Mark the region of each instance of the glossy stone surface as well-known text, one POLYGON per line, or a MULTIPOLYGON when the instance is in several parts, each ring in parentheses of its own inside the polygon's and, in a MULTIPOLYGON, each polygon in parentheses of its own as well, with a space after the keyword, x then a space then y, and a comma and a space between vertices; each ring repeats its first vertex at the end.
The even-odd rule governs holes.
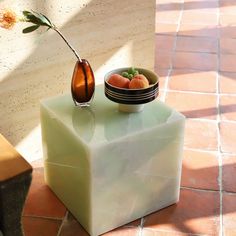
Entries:
POLYGON ((42 101, 41 106, 41 118, 46 182, 88 232, 93 236, 100 234, 167 206, 178 201, 181 171, 183 138, 184 134, 184 116, 168 107, 160 101, 154 101, 145 105, 144 110, 139 113, 123 113, 118 111, 118 105, 105 98, 103 86, 97 86, 95 92, 95 98, 90 108, 81 108, 75 107, 70 95, 61 96, 42 101))

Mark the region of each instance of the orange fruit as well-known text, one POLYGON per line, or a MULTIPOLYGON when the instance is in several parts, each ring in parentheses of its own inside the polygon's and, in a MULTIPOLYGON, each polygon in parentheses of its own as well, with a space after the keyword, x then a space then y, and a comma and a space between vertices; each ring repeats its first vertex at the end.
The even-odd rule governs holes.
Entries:
POLYGON ((110 85, 121 88, 129 88, 130 81, 129 79, 122 76, 118 74, 112 74, 107 81, 110 85))
POLYGON ((131 89, 140 89, 149 87, 149 82, 147 78, 143 75, 141 74, 137 74, 139 75, 134 76, 130 82, 129 87, 131 89))

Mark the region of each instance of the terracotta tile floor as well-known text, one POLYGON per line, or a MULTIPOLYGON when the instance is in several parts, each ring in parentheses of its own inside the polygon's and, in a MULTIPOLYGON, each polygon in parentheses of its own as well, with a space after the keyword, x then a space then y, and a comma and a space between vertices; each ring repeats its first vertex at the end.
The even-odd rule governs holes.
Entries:
MULTIPOLYGON (((231 236, 236 235, 236 89, 236 0, 157 0, 156 35, 156 55, 155 70, 160 76, 160 99, 186 115, 187 119, 186 124, 185 145, 182 174, 180 201, 176 204, 130 223, 106 234, 106 236, 141 236, 220 235, 231 236)), ((48 187, 44 184, 42 161, 33 163, 34 171, 33 181, 25 207, 23 221, 26 236, 83 236, 88 235, 48 187)))

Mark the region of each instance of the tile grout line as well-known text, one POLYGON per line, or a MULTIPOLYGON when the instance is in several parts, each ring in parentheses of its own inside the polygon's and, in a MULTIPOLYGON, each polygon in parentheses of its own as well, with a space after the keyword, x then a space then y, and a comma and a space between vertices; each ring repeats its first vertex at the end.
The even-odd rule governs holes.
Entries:
POLYGON ((180 232, 181 234, 182 236, 182 233, 184 233, 185 236, 187 234, 189 236, 206 236, 206 234, 200 234, 185 232, 182 232, 173 230, 158 229, 158 230, 148 227, 146 227, 147 230, 154 233, 152 235, 157 236, 155 235, 159 235, 160 232, 168 235, 176 235, 176 232, 178 236, 180 232), (155 234, 155 233, 159 233, 157 234, 155 234))
POLYGON ((202 192, 210 192, 215 193, 220 192, 220 190, 210 189, 206 189, 194 187, 181 186, 180 188, 183 190, 188 190, 202 192))
MULTIPOLYGON (((213 154, 217 155, 218 153, 218 151, 216 150, 201 149, 199 148, 193 148, 185 146, 184 145, 184 150, 196 151, 206 153, 213 154)), ((235 153, 223 152, 225 153, 221 153, 221 155, 225 155, 234 157, 236 154, 236 153, 235 153)))
POLYGON ((173 49, 171 51, 171 57, 170 68, 168 70, 168 74, 167 74, 164 88, 164 92, 161 100, 164 102, 165 102, 168 89, 169 84, 170 76, 173 70, 173 57, 175 53, 177 45, 177 43, 178 35, 177 35, 180 28, 181 22, 182 17, 184 9, 184 0, 181 1, 182 5, 180 11, 180 13, 177 26, 175 38, 173 45, 173 49))
MULTIPOLYGON (((219 76, 220 70, 220 38, 218 34, 218 39, 217 44, 218 42, 217 65, 217 75, 216 82, 217 104, 217 134, 218 148, 218 152, 219 174, 218 179, 220 198, 220 214, 219 218, 220 222, 219 236, 222 236, 223 234, 223 197, 222 178, 222 161, 221 148, 220 129, 220 74, 219 76)), ((219 0, 218 1, 217 15, 217 19, 218 27, 220 24, 220 5, 219 0)))
POLYGON ((143 230, 145 219, 145 217, 142 217, 141 220, 139 227, 138 236, 142 236, 143 234, 143 230))
MULTIPOLYGON (((178 35, 179 37, 184 38, 196 38, 194 37, 198 38, 211 39, 215 39, 215 37, 213 36, 200 36, 186 35, 178 35)), ((173 37, 173 36, 167 33, 163 32, 160 33, 156 32, 155 33, 156 35, 160 35, 173 37)), ((167 24, 165 23, 159 22, 162 24, 167 24)), ((187 50, 186 52, 188 52, 187 50)))
MULTIPOLYGON (((219 94, 216 92, 205 92, 197 91, 183 90, 179 90, 166 88, 168 89, 166 89, 169 92, 182 93, 193 94, 197 95, 195 94, 202 95, 208 95, 213 96, 213 95, 217 96, 219 94)), ((220 95, 229 96, 236 97, 236 94, 232 93, 232 94, 227 93, 223 93, 220 95)), ((217 75, 216 77, 216 84, 217 82, 217 75)), ((161 90, 165 90, 165 89, 159 89, 161 90)), ((217 72, 216 72, 217 74, 219 73, 217 72)), ((167 74, 166 78, 168 76, 167 74)))
POLYGON ((22 215, 22 217, 33 218, 43 219, 46 220, 59 221, 63 221, 64 217, 62 218, 44 216, 31 215, 25 214, 27 215, 22 215))
MULTIPOLYGON (((206 192, 210 192, 215 193, 219 192, 220 194, 220 188, 219 190, 209 189, 198 188, 183 186, 179 187, 184 190, 184 189, 193 191, 206 192)), ((221 192, 224 193, 236 196, 236 192, 228 191, 221 190, 223 191, 221 192)))
POLYGON ((172 62, 171 64, 171 68, 168 69, 168 72, 166 76, 166 79, 163 91, 164 91, 162 97, 161 95, 161 99, 160 100, 164 102, 165 102, 166 96, 168 89, 168 85, 170 76, 172 72, 172 62))
POLYGON ((195 148, 185 147, 184 145, 184 150, 191 151, 200 152, 204 153, 213 154, 217 155, 217 151, 216 150, 212 150, 202 149, 195 148))
POLYGON ((63 226, 65 221, 66 221, 66 220, 68 216, 68 211, 67 211, 63 219, 61 224, 57 233, 57 236, 60 236, 62 229, 63 226))
POLYGON ((212 124, 217 123, 217 120, 216 119, 212 119, 199 117, 188 117, 187 119, 189 120, 203 122, 214 123, 212 124))
MULTIPOLYGON (((203 117, 198 118, 200 117, 189 117, 188 120, 192 120, 201 122, 216 123, 219 121, 216 119, 202 118, 203 117)), ((235 124, 236 122, 236 121, 230 120, 224 120, 220 122, 225 122, 235 124)), ((233 152, 229 152, 225 151, 222 153, 230 153, 234 154, 233 152)))
POLYGON ((236 196, 236 192, 234 192, 230 191, 224 190, 221 192, 228 194, 236 196))

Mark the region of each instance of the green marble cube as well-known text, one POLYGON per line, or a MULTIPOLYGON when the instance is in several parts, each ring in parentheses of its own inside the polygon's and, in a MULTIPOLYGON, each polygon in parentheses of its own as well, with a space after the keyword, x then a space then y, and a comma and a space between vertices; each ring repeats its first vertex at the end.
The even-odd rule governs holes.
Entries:
POLYGON ((123 113, 118 111, 117 104, 110 101, 104 95, 103 86, 97 86, 92 106, 88 108, 75 107, 70 95, 65 95, 41 101, 41 120, 46 182, 91 236, 96 236, 148 214, 177 202, 179 198, 184 132, 185 117, 181 114, 168 107, 163 103, 156 100, 145 105, 144 110, 138 113, 123 113))

